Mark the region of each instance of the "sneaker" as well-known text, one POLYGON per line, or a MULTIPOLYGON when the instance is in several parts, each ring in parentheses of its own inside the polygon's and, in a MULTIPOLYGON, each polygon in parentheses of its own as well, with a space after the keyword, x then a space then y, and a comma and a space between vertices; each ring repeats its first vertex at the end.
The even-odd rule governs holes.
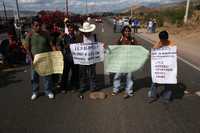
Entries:
POLYGON ((114 96, 118 95, 119 92, 112 92, 112 94, 110 95, 114 96))
POLYGON ((48 96, 49 99, 54 99, 54 94, 53 93, 49 93, 48 96))
POLYGON ((33 95, 32 93, 31 100, 35 100, 37 98, 37 94, 34 93, 33 95))

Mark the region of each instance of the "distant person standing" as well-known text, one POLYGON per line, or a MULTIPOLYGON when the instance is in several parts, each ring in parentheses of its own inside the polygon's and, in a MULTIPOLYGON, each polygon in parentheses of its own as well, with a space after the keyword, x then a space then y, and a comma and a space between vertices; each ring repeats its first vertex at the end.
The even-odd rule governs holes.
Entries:
MULTIPOLYGON (((175 84, 162 84, 152 83, 152 84, 148 92, 149 101, 147 102, 151 103, 157 100, 158 100, 159 96, 161 97, 162 101, 162 102, 167 103, 169 102, 172 97, 172 89, 174 85, 175 84), (157 89, 159 85, 164 85, 164 90, 159 94, 157 93, 157 89)), ((159 39, 160 39, 159 43, 153 46, 153 48, 161 48, 165 46, 167 46, 171 47, 175 46, 175 44, 171 42, 173 41, 168 40, 169 36, 167 31, 161 31, 159 34, 159 39)))
POLYGON ((134 28, 134 33, 138 33, 138 29, 140 25, 140 21, 139 20, 135 18, 134 20, 133 18, 132 24, 133 30, 134 28))
MULTIPOLYGON (((25 39, 25 47, 27 50, 32 56, 32 60, 34 60, 34 55, 42 53, 52 51, 53 47, 53 46, 50 45, 50 39, 49 34, 41 30, 41 22, 39 18, 38 17, 34 17, 32 20, 32 32, 27 35, 25 39)), ((39 78, 42 77, 44 86, 44 90, 46 97, 47 95, 49 99, 53 99, 54 97, 54 95, 52 91, 53 82, 52 81, 52 75, 44 76, 39 76, 38 74, 32 66, 32 75, 31 79, 32 83, 32 93, 31 100, 35 100, 39 95, 39 78)))
POLYGON ((116 31, 117 25, 117 21, 116 18, 113 18, 113 28, 114 34, 116 31))
POLYGON ((150 33, 152 33, 153 23, 152 19, 150 19, 147 24, 147 31, 150 33))
POLYGON ((156 33, 157 23, 156 19, 153 19, 152 32, 152 33, 156 33))

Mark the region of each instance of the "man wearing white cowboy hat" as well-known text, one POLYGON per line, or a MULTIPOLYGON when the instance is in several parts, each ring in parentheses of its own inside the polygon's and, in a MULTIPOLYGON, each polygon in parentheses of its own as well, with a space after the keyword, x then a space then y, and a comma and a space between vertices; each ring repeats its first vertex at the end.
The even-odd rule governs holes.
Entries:
MULTIPOLYGON (((96 64, 93 64, 89 65, 80 65, 79 69, 80 75, 80 96, 79 94, 80 99, 83 99, 83 92, 84 92, 88 89, 85 87, 87 87, 89 83, 89 87, 91 88, 88 88, 92 91, 96 91, 97 90, 96 87, 96 64)), ((93 42, 97 42, 96 34, 92 34, 92 32, 96 29, 96 25, 92 24, 91 24, 88 22, 84 22, 82 27, 79 28, 80 33, 81 31, 81 36, 79 37, 81 37, 79 41, 81 42, 79 43, 90 43, 92 44, 93 42)))

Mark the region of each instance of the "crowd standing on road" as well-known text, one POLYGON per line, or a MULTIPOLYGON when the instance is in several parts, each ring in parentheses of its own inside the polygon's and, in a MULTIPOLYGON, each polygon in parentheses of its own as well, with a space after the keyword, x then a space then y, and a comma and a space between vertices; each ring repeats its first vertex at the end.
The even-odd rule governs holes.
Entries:
MULTIPOLYGON (((24 48, 21 44, 20 47, 19 51, 12 51, 12 49, 16 49, 15 40, 11 35, 8 41, 1 44, 9 43, 5 45, 0 45, 0 52, 5 56, 8 61, 12 63, 17 60, 13 57, 18 57, 27 63, 32 64, 35 55, 46 52, 58 50, 62 52, 64 59, 64 69, 62 75, 56 75, 58 80, 52 80, 55 75, 41 76, 34 70, 33 66, 30 68, 32 69, 31 73, 32 93, 31 100, 35 100, 39 95, 39 78, 41 77, 43 81, 45 95, 50 99, 54 98, 53 88, 53 84, 56 84, 60 91, 64 93, 71 90, 78 91, 78 95, 80 99, 84 99, 84 95, 83 95, 86 90, 90 90, 91 92, 95 92, 98 90, 96 80, 96 64, 88 65, 80 65, 74 64, 72 54, 70 49, 70 45, 76 43, 88 44, 92 44, 98 41, 97 37, 94 33, 96 26, 95 24, 91 24, 91 19, 87 19, 79 28, 74 24, 67 18, 64 19, 64 27, 61 27, 59 24, 55 23, 51 26, 42 23, 40 17, 37 16, 32 19, 32 30, 26 36, 24 40, 24 48), (16 54, 10 57, 10 53, 16 54), (4 51, 6 50, 11 51, 11 52, 4 51), (9 48, 6 47, 9 46, 9 48)), ((140 22, 138 18, 130 19, 127 25, 123 25, 121 19, 115 18, 113 20, 113 31, 116 32, 121 31, 121 35, 122 34, 117 43, 119 45, 139 45, 135 38, 131 36, 131 28, 133 28, 134 33, 138 33, 138 29, 140 26, 140 22)), ((113 80, 113 87, 112 96, 117 95, 121 90, 121 78, 125 76, 126 80, 125 87, 125 93, 124 97, 125 99, 130 97, 134 95, 133 89, 134 81, 132 72, 128 73, 115 73, 113 80)), ((158 48, 165 46, 174 46, 168 38, 168 34, 165 30, 159 33, 160 42, 153 47, 158 48)), ((155 102, 158 98, 157 89, 160 84, 152 83, 148 93, 149 103, 155 102)), ((171 89, 172 85, 164 84, 165 88, 163 92, 160 96, 164 98, 168 102, 172 96, 172 92, 171 89)), ((157 24, 155 19, 150 19, 147 24, 147 29, 149 33, 155 33, 156 31, 157 24)))

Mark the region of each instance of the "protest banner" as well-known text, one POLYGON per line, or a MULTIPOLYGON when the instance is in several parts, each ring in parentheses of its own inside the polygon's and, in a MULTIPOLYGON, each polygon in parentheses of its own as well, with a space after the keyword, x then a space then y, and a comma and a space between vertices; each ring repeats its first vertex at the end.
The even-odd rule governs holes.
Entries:
POLYGON ((41 76, 45 76, 53 74, 62 74, 63 72, 64 65, 63 56, 61 51, 53 51, 51 52, 47 52, 39 54, 36 54, 34 57, 33 66, 37 73, 41 76))
POLYGON ((104 59, 104 51, 103 44, 99 42, 96 42, 92 43, 81 43, 71 44, 70 47, 73 58, 74 64, 87 65, 96 64, 94 63, 102 62, 104 59))
POLYGON ((123 73, 134 72, 141 68, 145 63, 148 58, 149 54, 149 51, 144 48, 144 47, 136 45, 112 45, 108 47, 108 51, 105 57, 104 67, 106 72, 119 73, 123 73))
POLYGON ((160 48, 155 49, 151 49, 151 74, 153 83, 168 84, 176 84, 177 82, 177 48, 176 46, 170 47, 166 47, 168 46, 160 48))

